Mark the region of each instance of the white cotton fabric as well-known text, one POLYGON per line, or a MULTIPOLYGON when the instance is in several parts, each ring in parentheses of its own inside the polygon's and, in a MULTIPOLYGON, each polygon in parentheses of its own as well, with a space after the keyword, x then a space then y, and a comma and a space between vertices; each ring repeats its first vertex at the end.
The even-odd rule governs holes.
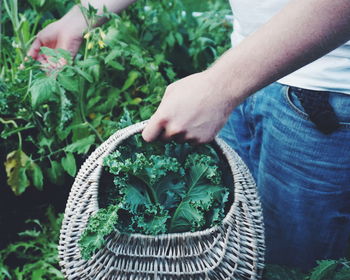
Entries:
MULTIPOLYGON (((339 92, 350 94, 350 41, 319 59, 277 81, 283 84, 314 90, 321 90, 339 92)), ((234 19, 234 31, 231 36, 232 46, 235 46, 269 20, 273 16, 281 10, 290 0, 229 0, 233 11, 234 19)))

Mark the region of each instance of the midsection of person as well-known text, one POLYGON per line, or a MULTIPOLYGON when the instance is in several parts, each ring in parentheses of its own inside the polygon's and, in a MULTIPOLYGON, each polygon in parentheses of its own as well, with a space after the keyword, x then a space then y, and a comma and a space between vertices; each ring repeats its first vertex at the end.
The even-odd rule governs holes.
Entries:
MULTIPOLYGON (((279 80, 280 83, 296 87, 314 90, 339 92, 347 94, 350 94, 350 85, 349 81, 350 73, 350 40, 346 43, 324 56, 296 71, 279 80)), ((239 44, 242 40, 251 34, 270 19, 281 10, 291 0, 230 0, 231 5, 234 17, 234 31, 231 36, 232 46, 234 47, 239 44)))

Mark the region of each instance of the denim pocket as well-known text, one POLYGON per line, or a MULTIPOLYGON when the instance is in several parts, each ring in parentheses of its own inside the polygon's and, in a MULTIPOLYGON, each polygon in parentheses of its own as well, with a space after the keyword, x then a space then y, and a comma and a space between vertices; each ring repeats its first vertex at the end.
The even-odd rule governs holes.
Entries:
MULTIPOLYGON (((336 116, 339 122, 340 128, 350 129, 350 95, 334 92, 327 92, 329 95, 329 103, 333 109, 336 116)), ((296 88, 294 87, 286 86, 285 93, 285 98, 288 104, 293 111, 298 115, 304 119, 310 120, 310 118, 304 109, 297 95, 296 90, 303 91, 303 89, 296 88)))
POLYGON ((310 120, 309 116, 307 114, 301 104, 295 92, 295 88, 289 87, 291 86, 287 86, 286 85, 284 95, 285 93, 285 98, 287 102, 291 109, 301 117, 307 120, 310 120))

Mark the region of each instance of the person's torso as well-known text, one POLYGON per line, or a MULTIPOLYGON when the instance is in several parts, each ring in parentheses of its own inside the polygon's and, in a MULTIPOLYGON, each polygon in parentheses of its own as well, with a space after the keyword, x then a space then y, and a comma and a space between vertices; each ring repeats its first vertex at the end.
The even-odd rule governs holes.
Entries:
MULTIPOLYGON (((334 50, 323 57, 313 62, 283 78, 278 82, 285 84, 298 87, 315 90, 323 90, 339 92, 350 94, 350 41, 334 50)), ((231 5, 234 17, 234 31, 231 38, 233 47, 239 43, 245 38, 255 31, 283 8, 290 0, 230 0, 231 5)))

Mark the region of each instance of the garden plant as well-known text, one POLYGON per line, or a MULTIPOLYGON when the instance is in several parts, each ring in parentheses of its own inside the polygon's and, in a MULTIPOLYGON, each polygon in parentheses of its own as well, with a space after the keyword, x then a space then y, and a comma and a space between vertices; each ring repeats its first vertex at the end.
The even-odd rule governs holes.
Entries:
MULTIPOLYGON (((66 13, 76 3, 66 0, 2 0, 0 4, 0 156, 1 165, 0 172, 2 185, 0 192, 0 279, 30 279, 34 280, 49 279, 63 279, 58 264, 56 247, 62 215, 71 185, 78 169, 89 153, 116 131, 128 124, 148 119, 156 109, 168 84, 187 75, 204 70, 230 46, 229 37, 233 27, 228 16, 230 12, 227 1, 160 1, 140 0, 120 15, 105 13, 109 21, 101 27, 93 29, 91 25, 85 33, 83 47, 74 59, 67 51, 42 48, 41 52, 51 58, 49 63, 44 65, 30 58, 26 54, 37 32, 66 13)), ((350 279, 350 263, 346 260, 323 260, 312 272, 306 273, 277 266, 268 267, 265 278, 270 280, 279 279, 340 280, 350 279)), ((145 224, 144 230, 149 234, 166 231, 169 229, 152 227, 145 224)), ((88 22, 92 22, 96 16, 93 8, 83 9, 88 22)), ((108 165, 122 155, 115 154, 105 160, 108 165)), ((219 193, 222 199, 228 194, 223 184, 219 193)), ((216 215, 222 215, 220 208, 216 208, 216 215)), ((218 219, 213 219, 204 223, 213 223, 218 219)), ((109 168, 112 173, 121 172, 109 168)), ((189 229, 193 230, 193 225, 187 225, 189 229)), ((204 225, 202 218, 198 225, 204 225)))

